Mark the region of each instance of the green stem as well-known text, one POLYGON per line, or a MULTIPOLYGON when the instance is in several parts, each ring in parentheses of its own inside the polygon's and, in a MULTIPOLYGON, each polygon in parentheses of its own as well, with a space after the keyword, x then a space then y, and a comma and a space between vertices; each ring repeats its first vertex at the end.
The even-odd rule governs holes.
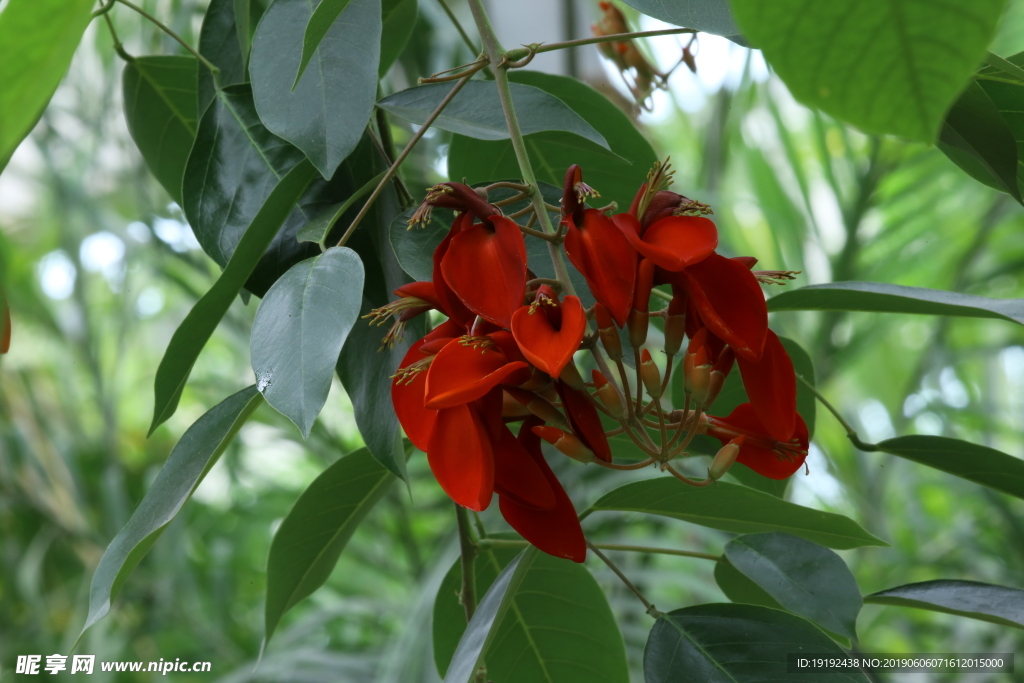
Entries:
POLYGON ((474 562, 477 552, 477 547, 471 537, 470 524, 466 509, 455 503, 461 554, 461 571, 462 577, 460 595, 460 601, 465 610, 467 623, 471 621, 476 605, 475 599, 474 562))
MULTIPOLYGON (((592 547, 603 550, 644 553, 688 557, 717 561, 721 559, 721 555, 693 551, 630 545, 595 543, 592 547)), ((527 541, 498 539, 489 539, 479 542, 478 546, 483 548, 494 547, 524 547, 529 545, 527 541)))
POLYGON ((509 61, 517 61, 529 55, 531 51, 535 54, 576 47, 609 42, 620 42, 640 38, 658 37, 659 36, 697 33, 695 29, 681 28, 674 28, 660 30, 614 34, 545 44, 536 44, 529 47, 512 50, 505 55, 509 61))
POLYGON ((219 86, 219 77, 220 69, 210 62, 172 30, 162 22, 142 8, 134 4, 128 0, 115 0, 118 2, 132 9, 147 19, 178 42, 212 73, 219 86))
MULTIPOLYGON (((531 200, 543 232, 554 235, 554 230, 529 157, 513 103, 503 51, 484 8, 481 0, 470 0, 470 7, 484 46, 484 51, 494 69, 498 91, 514 151, 525 183, 530 188, 531 200)), ((566 295, 576 295, 559 246, 549 241, 548 246, 557 279, 561 281, 566 295)))
POLYGON ((126 62, 131 62, 135 59, 124 49, 108 12, 109 7, 113 5, 114 0, 110 0, 110 3, 104 9, 100 11, 108 27, 112 39, 115 52, 126 62))
POLYGON ((643 604, 646 609, 646 613, 656 619, 660 618, 664 614, 655 608, 638 589, 611 560, 610 560, 591 542, 587 541, 588 546, 619 578, 634 594, 643 604))
POLYGON ((796 374, 796 378, 805 385, 825 407, 837 420, 845 430, 850 441, 860 450, 867 452, 880 451, 879 447, 875 444, 866 443, 860 439, 856 431, 842 416, 838 411, 820 392, 812 383, 807 380, 800 374, 796 374))

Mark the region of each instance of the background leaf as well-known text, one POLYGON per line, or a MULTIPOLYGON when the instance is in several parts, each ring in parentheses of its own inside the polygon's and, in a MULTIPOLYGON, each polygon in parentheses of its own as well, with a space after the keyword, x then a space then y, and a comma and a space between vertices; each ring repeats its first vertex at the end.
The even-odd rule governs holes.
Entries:
POLYGON ((865 603, 910 607, 959 615, 1011 627, 1024 629, 1024 590, 971 581, 955 580, 935 580, 899 586, 864 597, 865 603))
POLYGON ((376 95, 382 24, 380 0, 351 0, 326 32, 310 62, 312 66, 296 84, 295 79, 302 53, 304 32, 314 10, 309 0, 276 0, 263 16, 254 36, 250 67, 255 103, 261 119, 268 129, 298 147, 314 164, 324 178, 330 179, 340 164, 357 146, 371 115, 376 95))
POLYGON ((386 492, 394 480, 389 472, 381 467, 364 448, 338 460, 313 481, 298 499, 275 533, 267 561, 267 586, 264 642, 268 641, 276 629, 283 614, 322 585, 328 578, 345 546, 361 522, 386 492))
POLYGON ((298 69, 294 78, 293 86, 298 83, 321 43, 331 28, 349 4, 351 0, 323 0, 316 5, 305 26, 302 41, 302 49, 298 69))
MULTIPOLYGON (((510 138, 495 81, 468 81, 431 125, 440 129, 481 140, 506 140, 510 138)), ((562 131, 575 134, 607 149, 608 143, 595 128, 555 96, 539 88, 519 83, 511 83, 510 88, 520 127, 524 135, 546 131, 562 131)), ((438 83, 418 86, 397 92, 379 101, 376 105, 392 114, 418 125, 422 125, 453 88, 452 83, 438 83)))
MULTIPOLYGON (((524 138, 538 179, 558 187, 562 186, 567 168, 574 163, 582 166, 585 181, 601 193, 601 199, 590 202, 596 206, 613 201, 617 202, 621 210, 626 210, 656 159, 653 148, 625 114, 603 95, 584 83, 571 78, 516 69, 508 74, 511 81, 539 88, 557 97, 598 131, 618 158, 613 157, 594 143, 560 132, 536 133, 524 138)), ((505 178, 516 178, 521 176, 510 141, 480 141, 455 134, 449 150, 449 177, 464 178, 471 184, 505 178)))
POLYGON ((935 140, 947 109, 985 56, 1005 4, 1004 0, 981 0, 967 4, 938 5, 910 0, 840 1, 812 4, 801 0, 779 0, 767 4, 758 0, 731 0, 732 10, 745 37, 760 49, 797 100, 857 126, 870 133, 889 133, 930 143, 935 140))
POLYGON ((862 605, 862 599, 856 580, 843 560, 833 551, 795 536, 783 533, 741 535, 726 544, 724 553, 730 564, 756 584, 788 611, 805 618, 834 633, 856 641, 856 620, 862 605))
POLYGON ((156 373, 154 417, 149 430, 150 434, 173 414, 192 368, 201 351, 256 266, 258 261, 277 233, 294 204, 316 174, 309 162, 304 161, 290 170, 272 191, 240 241, 225 270, 207 293, 200 298, 173 334, 156 373))
POLYGON ((613 490, 603 496, 590 507, 590 511, 622 511, 641 512, 684 520, 699 525, 736 533, 750 533, 766 531, 784 531, 828 547, 842 549, 871 545, 887 545, 850 519, 841 515, 819 511, 783 501, 769 494, 735 484, 720 481, 714 486, 699 488, 690 487, 672 478, 665 477, 629 483, 613 490))
POLYGON ((95 570, 89 593, 89 610, 82 633, 108 613, 112 601, 128 576, 174 518, 234 437, 263 400, 253 385, 226 399, 205 414, 183 434, 147 493, 126 525, 109 544, 95 570))
MULTIPOLYGON (((659 618, 651 632, 644 653, 644 673, 646 683, 673 683, 684 680, 729 681, 739 683, 759 683, 770 680, 787 680, 794 675, 787 672, 787 654, 807 654, 843 656, 844 651, 812 625, 800 618, 784 612, 759 606, 735 604, 707 604, 675 610, 659 618)), ((868 679, 858 670, 815 671, 812 679, 817 683, 867 683, 868 679)))
POLYGON ((252 366, 257 378, 257 387, 270 405, 290 419, 306 438, 327 398, 340 352, 359 315, 364 281, 363 265, 358 255, 348 247, 333 247, 321 255, 295 265, 271 287, 259 307, 253 325, 251 341, 252 366))
POLYGON ((191 56, 150 56, 135 58, 125 66, 123 74, 123 93, 126 119, 129 131, 148 167, 175 202, 182 203, 182 183, 187 161, 197 131, 196 90, 197 60, 191 56))
POLYGON ((13 152, 35 125, 67 70, 72 57, 90 20, 96 4, 93 0, 10 0, 0 13, 0 94, 0 172, 4 168, 13 152))
POLYGON ((849 281, 807 286, 791 290, 768 299, 769 311, 802 310, 835 310, 919 314, 1002 319, 1024 325, 1024 299, 996 299, 941 290, 904 286, 885 283, 849 281))
MULTIPOLYGON (((211 0, 203 21, 199 41, 199 52, 220 70, 219 79, 221 87, 249 82, 247 64, 251 37, 250 33, 258 21, 264 10, 263 0, 211 0), (240 22, 236 19, 236 9, 245 13, 240 22)), ((215 97, 217 88, 210 70, 200 67, 198 81, 198 111, 201 116, 215 97)))
POLYGON ((401 54, 409 40, 416 26, 418 13, 418 0, 382 0, 381 6, 382 12, 382 27, 380 61, 378 68, 378 76, 383 77, 401 54))
POLYGON ((692 28, 700 31, 723 36, 740 44, 746 45, 734 20, 727 0, 708 0, 677 2, 667 2, 663 0, 623 0, 629 5, 649 16, 682 27, 692 28))

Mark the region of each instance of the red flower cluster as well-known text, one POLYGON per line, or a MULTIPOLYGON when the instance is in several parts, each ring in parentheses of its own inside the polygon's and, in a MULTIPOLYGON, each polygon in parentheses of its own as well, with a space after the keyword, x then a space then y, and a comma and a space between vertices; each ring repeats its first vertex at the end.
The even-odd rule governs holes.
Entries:
POLYGON ((795 409, 795 379, 787 353, 767 325, 767 311, 750 259, 728 259, 716 254, 717 229, 705 216, 708 207, 670 192, 650 190, 659 183, 660 166, 627 213, 610 216, 583 204, 593 194, 574 165, 567 175, 561 227, 548 241, 563 245, 572 264, 584 275, 597 304, 588 312, 575 295, 560 296, 560 283, 535 278, 528 268, 523 230, 480 192, 460 183, 444 183, 433 188, 412 222, 427 221, 434 206, 458 211, 450 231, 433 253, 433 281, 412 283, 397 290, 398 300, 374 313, 380 319, 397 318, 385 342, 395 341, 405 321, 432 309, 448 318, 410 348, 393 380, 392 395, 397 416, 414 445, 425 452, 439 484, 457 504, 483 511, 497 492, 502 515, 523 537, 545 552, 580 562, 587 547, 573 505, 541 453, 542 438, 570 457, 614 468, 633 468, 637 465, 614 465, 600 411, 619 422, 651 456, 667 470, 696 433, 706 433, 728 444, 712 469, 717 479, 735 459, 775 479, 789 476, 801 465, 807 449, 807 431, 795 409), (640 348, 646 341, 651 290, 659 284, 670 284, 674 297, 664 312, 667 355, 679 353, 684 332, 690 339, 683 364, 687 388, 686 408, 666 415, 658 402, 664 387, 648 351, 640 348), (751 399, 726 418, 703 416, 736 359, 751 399), (631 400, 617 327, 628 327, 637 370, 652 401, 631 400), (583 346, 594 353, 605 373, 594 370, 594 393, 589 392, 572 358, 583 346), (656 446, 645 431, 654 414, 678 431, 672 441, 656 446), (622 387, 609 379, 597 338, 619 370, 622 387), (598 333, 587 338, 588 313, 597 321, 598 333), (516 433, 508 425, 521 423, 516 433))

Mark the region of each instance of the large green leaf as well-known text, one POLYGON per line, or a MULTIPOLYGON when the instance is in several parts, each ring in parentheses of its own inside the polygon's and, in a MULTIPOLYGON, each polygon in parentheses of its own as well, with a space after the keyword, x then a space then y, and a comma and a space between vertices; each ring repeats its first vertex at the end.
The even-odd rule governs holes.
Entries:
POLYGON ((364 448, 340 459, 318 476, 302 494, 275 533, 268 557, 264 642, 269 641, 281 618, 290 608, 319 588, 328 578, 345 546, 367 514, 382 497, 394 480, 390 473, 379 465, 364 448))
POLYGON ((736 603, 759 605, 781 610, 785 609, 779 602, 757 584, 733 566, 728 560, 723 557, 716 563, 713 575, 716 583, 729 600, 736 603))
POLYGON ((783 531, 832 548, 844 549, 870 545, 887 545, 849 518, 789 503, 769 494, 739 485, 720 481, 713 486, 695 488, 668 476, 626 484, 607 493, 591 506, 589 511, 621 511, 640 512, 670 517, 712 528, 735 533, 752 533, 772 531, 783 531))
POLYGON ((380 60, 378 68, 378 76, 383 77, 402 52, 409 40, 416 25, 418 14, 418 0, 382 0, 381 6, 382 12, 382 28, 380 60))
POLYGON ((154 417, 150 429, 150 434, 174 413, 188 377, 199 354, 247 280, 300 196, 315 176, 315 170, 309 162, 303 161, 291 169, 269 195, 240 241, 225 269, 214 285, 193 307, 174 333, 156 373, 154 417))
POLYGON ((342 347, 359 316, 364 282, 364 269, 359 256, 348 247, 333 247, 321 255, 295 265, 271 287, 259 307, 253 325, 251 341, 251 357, 258 388, 269 404, 292 421, 306 438, 326 401, 342 347))
MULTIPOLYGON (((578 163, 583 169, 585 181, 601 193, 601 198, 595 202, 617 202, 622 211, 626 209, 656 159, 653 148, 625 114, 602 94, 576 79, 516 69, 508 75, 511 81, 539 88, 560 99, 598 131, 618 158, 612 156, 596 144, 562 132, 543 132, 526 136, 525 141, 538 179, 558 187, 562 186, 567 167, 578 163)), ((510 141, 485 141, 454 135, 449 152, 449 176, 475 183, 522 176, 510 141)))
POLYGON ((197 131, 196 88, 197 60, 190 56, 150 56, 135 58, 127 64, 123 73, 123 94, 126 119, 129 131, 149 169, 176 202, 182 204, 182 182, 188 158, 197 131))
MULTIPOLYGON (((492 81, 477 80, 468 82, 431 125, 440 129, 481 140, 506 140, 510 137, 496 83, 492 81)), ((539 88, 512 82, 510 88, 521 131, 525 135, 546 131, 562 131, 574 134, 609 149, 606 139, 586 121, 558 98, 539 88)), ((376 105, 392 114, 421 126, 436 109, 453 88, 449 82, 417 86, 397 92, 379 101, 376 105)))
MULTIPOLYGON (((844 656, 844 651, 811 624, 792 614, 759 606, 740 604, 706 604, 672 611, 660 617, 651 632, 644 653, 644 674, 646 683, 677 683, 681 681, 714 681, 718 683, 759 683, 804 679, 805 675, 789 673, 787 655, 844 656)), ((858 670, 817 670, 810 679, 817 683, 867 683, 868 679, 858 670)))
POLYGON ((804 287, 788 291, 768 299, 769 311, 802 310, 834 310, 902 313, 1002 319, 1024 325, 1024 299, 996 299, 947 291, 872 282, 846 281, 804 287))
POLYGON ((925 435, 910 435, 886 440, 877 444, 877 449, 954 475, 1016 497, 1024 499, 1024 460, 985 446, 945 437, 925 435))
POLYGON ((262 17, 253 40, 250 70, 255 101, 261 119, 268 129, 301 149, 325 178, 331 178, 340 164, 357 146, 370 118, 376 96, 382 25, 380 0, 351 0, 325 33, 310 61, 311 66, 296 84, 296 76, 303 51, 303 35, 314 11, 311 0, 276 0, 262 17))
POLYGON ((741 44, 745 44, 733 18, 727 0, 703 0, 699 1, 667 2, 663 0, 623 0, 629 5, 650 16, 672 24, 726 37, 741 44))
POLYGON ((915 0, 835 0, 828 2, 808 2, 804 0, 732 0, 731 5, 737 22, 746 39, 763 50, 766 59, 790 89, 796 99, 872 133, 889 133, 927 142, 935 142, 945 113, 985 56, 1006 0, 978 0, 968 3, 934 3, 915 0))
MULTIPOLYGON (((489 677, 497 681, 533 681, 549 683, 624 683, 629 680, 624 644, 617 624, 602 590, 585 566, 539 552, 523 579, 504 619, 496 625, 497 634, 485 657, 489 677)), ((435 661, 441 675, 446 671, 466 626, 465 611, 458 598, 462 578, 461 565, 457 560, 438 589, 433 614, 433 640, 435 661)), ((515 551, 505 548, 483 548, 474 562, 475 591, 481 595, 491 586, 499 573, 515 556, 515 551)))
POLYGON ((263 400, 253 385, 226 399, 205 414, 185 432, 172 451, 156 479, 128 522, 109 544, 98 564, 91 583, 89 610, 83 632, 109 612, 112 601, 131 572, 171 522, 234 437, 263 400))
POLYGON ((856 620, 862 605, 861 594, 855 579, 843 560, 834 552, 819 545, 785 533, 744 534, 725 545, 725 556, 733 567, 755 583, 788 611, 805 618, 834 633, 856 641, 856 620))
POLYGON ((4 168, 14 151, 35 125, 67 69, 96 5, 95 0, 10 0, 0 12, 0 130, 0 171, 4 168))
POLYGON ((303 34, 301 55, 294 79, 293 87, 300 81, 306 69, 327 33, 349 4, 350 0, 322 0, 313 10, 305 26, 303 34))
POLYGON ((919 583, 909 584, 878 592, 864 598, 865 603, 910 607, 964 616, 1024 630, 1024 590, 972 581, 954 580, 934 580, 919 583))
MULTIPOLYGON (((243 25, 248 17, 244 17, 242 22, 236 22, 235 9, 240 0, 212 0, 205 14, 200 33, 199 52, 219 69, 219 82, 221 87, 248 82, 246 63, 248 51, 248 32, 245 28, 245 43, 242 42, 243 25)), ((198 79, 198 110, 201 115, 216 95, 217 86, 212 75, 208 69, 200 68, 198 79)), ((249 5, 249 1, 242 1, 242 5, 249 5)))

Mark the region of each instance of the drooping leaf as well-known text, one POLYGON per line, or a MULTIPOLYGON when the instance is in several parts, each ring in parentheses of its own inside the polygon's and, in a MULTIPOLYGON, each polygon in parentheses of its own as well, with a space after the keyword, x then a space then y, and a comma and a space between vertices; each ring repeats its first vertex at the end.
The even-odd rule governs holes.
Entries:
POLYGON ((378 69, 378 76, 383 77, 401 54, 413 33, 418 15, 418 0, 382 0, 381 6, 382 12, 382 28, 380 62, 378 69))
POLYGON ((1024 500, 1024 460, 985 446, 951 438, 927 435, 911 435, 885 440, 876 445, 879 450, 908 459, 1008 494, 1024 500))
POLYGON ((848 281, 806 286, 785 292, 768 300, 769 311, 802 310, 836 310, 920 314, 1002 319, 1024 325, 1024 299, 997 299, 946 291, 873 282, 848 281))
MULTIPOLYGON (((431 125, 437 128, 480 140, 507 140, 510 136, 495 81, 474 80, 467 83, 431 125)), ((524 135, 546 131, 562 131, 574 134, 610 150, 607 140, 594 127, 555 96, 537 87, 511 82, 510 87, 519 125, 524 135)), ((397 92, 379 101, 376 105, 392 114, 421 126, 453 88, 450 82, 417 86, 397 92)))
MULTIPOLYGON (((485 656, 488 673, 494 680, 519 681, 556 681, 560 683, 625 683, 629 678, 622 636, 602 590, 585 566, 540 552, 523 579, 518 591, 512 598, 512 608, 496 626, 497 634, 485 656)), ((466 627, 465 611, 458 598, 461 581, 461 565, 456 561, 439 587, 433 613, 433 634, 434 656, 439 673, 444 675, 466 627)), ((514 550, 506 548, 483 548, 474 561, 475 589, 479 596, 488 590, 499 573, 516 555, 514 550)))
POLYGON ((298 147, 314 164, 324 178, 331 178, 340 164, 357 146, 371 115, 376 95, 382 24, 380 0, 350 0, 331 23, 312 56, 309 69, 295 82, 303 50, 303 36, 315 10, 310 0, 277 0, 265 12, 254 36, 250 66, 254 99, 261 119, 268 129, 298 147))
MULTIPOLYGON (((1019 113, 1024 110, 1024 76, 1012 69, 1024 66, 1024 52, 1007 57, 1005 60, 994 55, 990 54, 986 64, 975 77, 975 81, 984 91, 998 111, 1003 122, 1011 133, 1016 143, 1017 161, 1017 186, 1019 191, 1024 179, 1024 127, 1024 118, 1019 113)), ((965 170, 970 171, 965 165, 965 170)))
MULTIPOLYGON (((248 82, 246 59, 248 52, 248 30, 238 24, 235 13, 239 0, 211 0, 205 15, 200 33, 199 52, 220 70, 219 77, 220 86, 224 87, 248 82), (245 32, 245 43, 242 42, 242 32, 245 32)), ((208 69, 200 68, 198 76, 198 111, 201 116, 216 95, 217 86, 212 75, 208 69)), ((242 23, 249 18, 245 16, 242 23)), ((248 1, 241 4, 249 5, 248 1)), ((249 7, 244 7, 245 13, 249 7)))
MULTIPOLYGON (((624 113, 603 95, 576 79, 517 69, 508 75, 513 82, 540 88, 561 100, 602 135, 617 158, 593 143, 561 132, 543 132, 526 136, 525 141, 537 178, 557 187, 562 186, 566 169, 574 163, 582 167, 585 181, 601 193, 601 197, 590 202, 596 207, 615 200, 621 210, 626 210, 657 157, 652 147, 624 113)), ((454 135, 449 151, 449 177, 464 178, 472 184, 503 178, 517 178, 521 175, 511 143, 507 141, 485 141, 454 135)))
POLYGON ((819 545, 785 533, 744 534, 725 545, 725 556, 733 567, 755 583, 788 611, 805 618, 834 633, 856 640, 856 620, 862 605, 861 594, 855 579, 843 560, 834 552, 819 545))
POLYGON ((627 4, 647 15, 675 25, 726 37, 742 45, 746 45, 733 18, 727 0, 703 0, 699 2, 666 2, 662 0, 624 0, 627 4))
POLYGON ((268 555, 264 642, 269 641, 283 615, 293 606, 319 588, 328 578, 345 546, 359 525, 395 480, 388 471, 382 468, 364 448, 340 459, 319 475, 301 495, 276 532, 268 555))
POLYGON ((198 123, 196 109, 196 79, 198 63, 193 56, 149 56, 135 58, 126 65, 123 74, 123 94, 126 120, 129 131, 147 166, 175 202, 182 203, 182 182, 189 154, 195 138, 198 123))
MULTIPOLYGON (((803 675, 789 673, 787 656, 797 654, 843 657, 845 652, 810 623, 789 613, 760 606, 740 604, 706 604, 672 611, 660 617, 651 632, 644 653, 644 674, 646 683, 675 683, 679 681, 718 681, 733 683, 757 683, 800 679, 803 675)), ((816 670, 813 675, 814 683, 868 683, 868 679, 858 669, 816 670)))
POLYGON ((306 438, 326 400, 341 350, 359 316, 364 280, 364 269, 359 256, 348 247, 333 247, 321 255, 295 265, 271 287, 259 307, 253 325, 251 341, 251 357, 258 388, 269 404, 292 421, 306 438))
POLYGON ((845 516, 820 511, 786 502, 771 495, 741 485, 719 482, 714 486, 696 488, 688 486, 672 478, 659 478, 629 483, 607 493, 590 507, 590 511, 623 511, 640 512, 675 518, 703 526, 735 533, 749 533, 780 531, 796 535, 827 547, 843 549, 872 545, 888 545, 845 516))
POLYGON ((350 0, 322 0, 313 10, 305 26, 302 39, 302 46, 298 69, 294 77, 293 88, 301 79, 306 69, 327 33, 349 4, 350 0))
POLYGON ((150 434, 173 414, 192 368, 200 352, 251 274, 298 199, 316 174, 310 162, 303 161, 291 169, 272 190, 238 244, 225 269, 214 285, 195 305, 174 333, 156 373, 154 417, 149 432, 150 434))
POLYGON ((857 126, 870 133, 887 133, 927 142, 935 142, 945 113, 985 56, 1006 1, 992 0, 941 5, 903 0, 843 1, 808 3, 801 0, 780 0, 768 3, 757 0, 732 0, 731 5, 738 25, 749 42, 760 49, 797 100, 857 126))
POLYGON ((162 469, 129 521, 110 543, 97 566, 90 588, 89 610, 83 632, 109 612, 111 603, 130 573, 153 545, 195 490, 234 437, 263 400, 253 385, 226 399, 206 413, 186 431, 172 451, 162 469))
POLYGON ((956 580, 934 580, 900 586, 869 595, 864 598, 865 603, 910 607, 958 615, 1024 630, 1024 590, 972 581, 956 580))
POLYGON ((69 66, 72 57, 90 20, 96 4, 94 0, 10 0, 0 12, 0 90, 0 171, 4 168, 13 152, 35 125, 69 66))

